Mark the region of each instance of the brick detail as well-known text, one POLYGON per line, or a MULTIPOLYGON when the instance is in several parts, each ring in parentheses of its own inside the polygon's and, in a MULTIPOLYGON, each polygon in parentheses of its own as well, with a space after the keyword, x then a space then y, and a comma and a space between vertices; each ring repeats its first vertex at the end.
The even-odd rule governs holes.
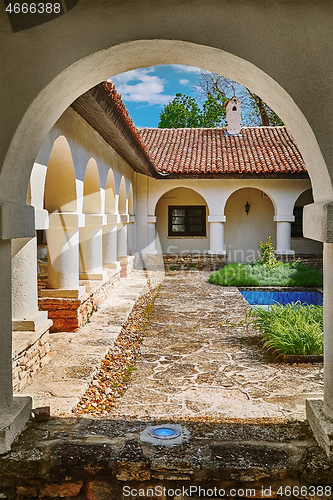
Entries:
POLYGON ((49 483, 43 486, 39 494, 39 498, 56 498, 60 497, 60 498, 64 497, 69 498, 77 496, 80 492, 83 485, 83 481, 76 482, 70 482, 61 484, 49 483))
POLYGON ((53 324, 50 330, 51 333, 64 331, 68 332, 75 331, 85 324, 89 318, 98 308, 103 302, 109 293, 116 287, 119 282, 121 274, 117 273, 111 277, 108 281, 104 282, 100 286, 85 294, 80 298, 38 298, 39 310, 48 311, 48 317, 53 320, 53 324))

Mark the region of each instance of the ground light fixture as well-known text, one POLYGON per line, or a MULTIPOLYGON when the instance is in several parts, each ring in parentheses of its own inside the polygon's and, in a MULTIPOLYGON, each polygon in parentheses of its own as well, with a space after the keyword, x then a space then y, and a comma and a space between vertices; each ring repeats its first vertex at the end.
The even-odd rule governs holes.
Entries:
POLYGON ((247 215, 248 215, 250 208, 250 204, 249 206, 248 200, 245 205, 245 211, 247 215))
POLYGON ((180 436, 181 433, 180 430, 174 428, 166 425, 163 425, 159 426, 155 426, 153 427, 148 431, 151 436, 160 439, 173 439, 180 436))
POLYGON ((184 428, 179 424, 168 423, 164 424, 149 426, 140 433, 140 441, 148 443, 155 445, 163 446, 171 446, 181 444, 184 440, 186 441, 190 438, 190 433, 184 428))

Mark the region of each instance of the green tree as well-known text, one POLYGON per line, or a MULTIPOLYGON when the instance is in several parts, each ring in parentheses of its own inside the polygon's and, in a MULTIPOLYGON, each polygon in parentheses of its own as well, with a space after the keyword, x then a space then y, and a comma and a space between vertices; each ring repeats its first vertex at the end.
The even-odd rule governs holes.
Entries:
POLYGON ((201 108, 195 99, 189 96, 177 93, 174 99, 166 105, 160 114, 159 128, 210 128, 224 125, 225 113, 224 103, 226 99, 225 97, 219 94, 207 96, 201 108))
POLYGON ((243 123, 247 125, 272 126, 284 125, 282 121, 276 113, 257 95, 248 89, 225 77, 208 71, 201 71, 200 76, 194 87, 200 99, 206 99, 210 96, 214 96, 216 99, 219 94, 222 99, 226 100, 227 96, 230 98, 237 93, 238 97, 242 102, 242 111, 243 123))
POLYGON ((178 93, 177 93, 174 99, 166 105, 160 114, 160 120, 158 126, 160 128, 195 128, 200 127, 200 109, 194 98, 178 93))

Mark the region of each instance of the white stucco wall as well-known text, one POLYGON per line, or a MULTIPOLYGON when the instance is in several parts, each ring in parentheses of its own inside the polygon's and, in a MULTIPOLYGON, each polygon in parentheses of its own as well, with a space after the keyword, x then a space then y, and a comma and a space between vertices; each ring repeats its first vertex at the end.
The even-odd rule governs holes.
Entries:
POLYGON ((205 200, 197 193, 190 189, 180 187, 169 191, 160 198, 156 206, 155 214, 157 219, 156 224, 156 230, 163 253, 201 252, 209 250, 209 224, 207 223, 208 211, 205 200), (206 206, 206 236, 202 237, 172 237, 168 236, 168 205, 195 205, 206 206))
POLYGON ((231 195, 226 204, 225 211, 226 220, 225 225, 225 246, 228 258, 228 262, 250 262, 258 258, 260 254, 258 246, 261 241, 267 242, 267 236, 272 236, 274 248, 276 245, 276 224, 273 219, 274 217, 274 209, 270 198, 262 196, 262 191, 251 188, 244 188, 238 190, 231 195), (249 213, 245 213, 245 204, 248 202, 250 206, 249 213))
MULTIPOLYGON (((251 261, 258 250, 258 244, 270 234, 276 242, 276 223, 273 216, 283 217, 292 216, 295 202, 303 192, 312 187, 310 181, 306 179, 247 179, 167 179, 157 180, 137 174, 137 249, 141 250, 148 247, 149 237, 147 217, 156 217, 156 229, 161 242, 162 251, 167 253, 169 246, 173 246, 170 252, 175 253, 186 250, 191 251, 209 251, 209 222, 207 226, 207 239, 193 238, 178 239, 167 238, 167 206, 179 204, 202 204, 202 201, 193 201, 204 199, 207 204, 207 213, 211 216, 221 216, 226 215, 225 229, 224 248, 229 254, 230 262, 234 260, 234 250, 247 251, 247 256, 251 261), (244 206, 247 200, 251 206, 250 213, 246 216, 244 206), (265 192, 269 197, 263 198, 260 192, 265 192), (177 188, 182 188, 176 191, 171 191, 177 188), (197 192, 197 198, 192 194, 197 192), (242 188, 246 191, 239 192, 242 188), (179 250, 174 249, 175 245, 179 250)), ((313 242, 308 242, 304 240, 299 247, 302 253, 315 253, 321 249, 313 242)), ((239 251, 236 261, 241 260, 239 251)))
MULTIPOLYGON (((76 185, 77 207, 78 212, 83 211, 84 182, 88 164, 97 166, 101 192, 93 197, 87 188, 86 191, 90 194, 88 202, 98 195, 101 201, 101 208, 94 213, 105 213, 105 191, 108 174, 112 168, 114 178, 116 205, 115 210, 117 210, 121 182, 124 178, 126 194, 128 198, 130 187, 133 183, 135 178, 135 172, 127 164, 82 117, 75 112, 72 108, 68 108, 59 119, 46 138, 35 162, 30 180, 31 188, 31 204, 37 209, 42 209, 44 205, 44 194, 47 166, 56 140, 62 136, 66 138, 73 165, 76 185)), ((94 186, 93 191, 97 193, 94 186)))

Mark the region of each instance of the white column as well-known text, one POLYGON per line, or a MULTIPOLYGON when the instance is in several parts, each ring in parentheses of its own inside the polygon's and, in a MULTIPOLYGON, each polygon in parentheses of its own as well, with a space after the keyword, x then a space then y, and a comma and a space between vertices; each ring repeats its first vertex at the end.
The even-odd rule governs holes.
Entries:
POLYGON ((103 267, 114 268, 119 268, 119 262, 117 262, 117 224, 120 220, 120 216, 116 214, 106 214, 107 224, 103 226, 103 267))
POLYGON ((128 233, 128 251, 131 255, 135 254, 136 250, 135 241, 135 227, 136 229, 135 222, 135 218, 134 214, 129 216, 128 233))
POLYGON ((291 248, 291 222, 294 222, 294 215, 274 215, 274 220, 277 224, 276 223, 277 229, 277 240, 275 254, 280 255, 294 255, 294 251, 291 248))
POLYGON ((105 215, 99 214, 85 214, 85 227, 80 228, 80 271, 79 278, 85 280, 102 280, 106 279, 106 271, 103 271, 103 237, 102 239, 103 232, 102 228, 106 223, 107 219, 105 215))
POLYGON ((208 219, 210 234, 210 247, 209 254, 217 254, 224 255, 227 253, 224 249, 224 223, 226 220, 226 216, 222 215, 209 215, 208 219))
POLYGON ((128 254, 127 239, 127 225, 129 221, 129 216, 126 214, 120 214, 120 222, 118 226, 117 250, 117 256, 118 260, 122 260, 126 259, 128 254))
POLYGON ((147 228, 147 237, 148 239, 146 248, 142 251, 142 253, 147 254, 155 254, 157 253, 156 244, 156 216, 150 215, 148 215, 147 218, 148 227, 147 228))
POLYGON ((26 423, 29 419, 33 400, 29 397, 17 397, 13 398, 12 381, 12 320, 11 285, 11 240, 0 240, 0 267, 1 271, 0 292, 0 315, 1 319, 0 340, 0 446, 0 455, 10 450, 11 445, 16 435, 22 431, 26 423))
POLYGON ((42 311, 38 311, 37 263, 37 238, 20 238, 12 240, 12 309, 13 331, 35 331, 46 321, 48 316, 47 312, 42 311))
POLYGON ((78 297, 84 293, 85 288, 79 285, 79 228, 83 226, 85 217, 83 214, 73 213, 52 213, 49 217, 49 228, 47 232, 48 256, 48 289, 43 289, 40 296, 78 297))

